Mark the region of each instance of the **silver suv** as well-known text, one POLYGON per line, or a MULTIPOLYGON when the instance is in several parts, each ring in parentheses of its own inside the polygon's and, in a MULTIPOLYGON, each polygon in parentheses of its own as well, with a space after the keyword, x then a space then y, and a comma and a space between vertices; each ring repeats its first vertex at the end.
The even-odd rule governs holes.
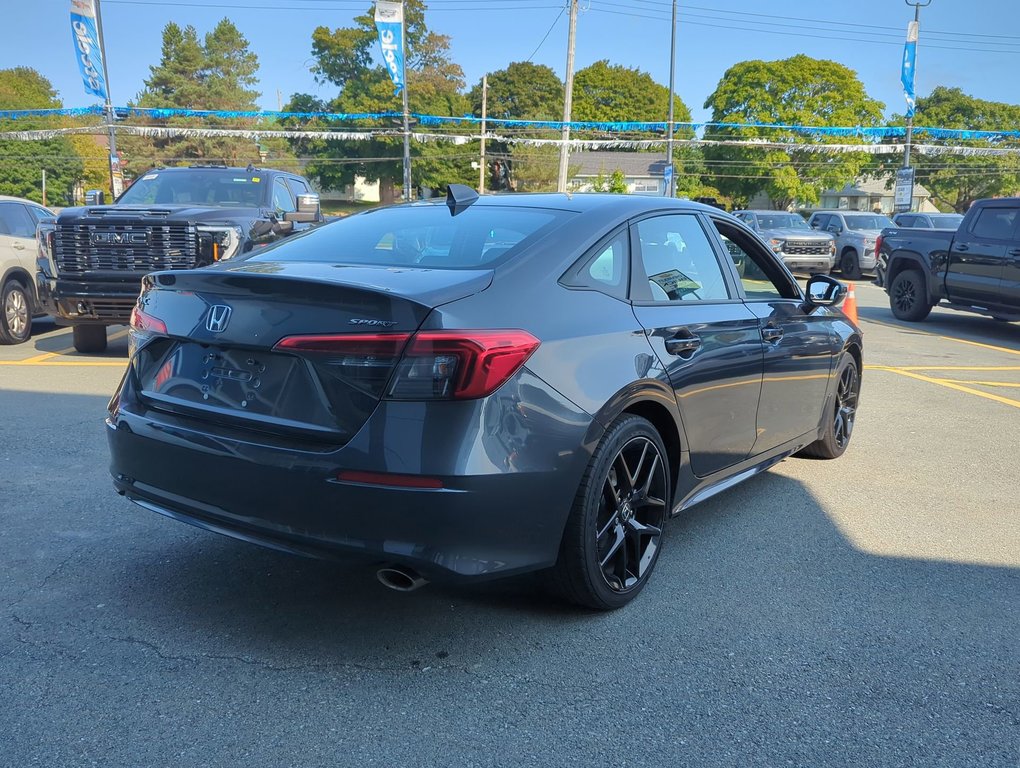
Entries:
POLYGON ((827 233, 813 231, 800 215, 782 211, 764 210, 735 211, 734 215, 746 223, 780 256, 791 272, 813 274, 830 272, 835 264, 835 244, 833 236, 827 233))
POLYGON ((876 241, 882 229, 894 226, 893 221, 883 214, 840 210, 836 211, 815 211, 807 222, 812 229, 830 233, 835 237, 837 262, 845 278, 852 279, 859 279, 865 271, 874 272, 877 264, 876 241))

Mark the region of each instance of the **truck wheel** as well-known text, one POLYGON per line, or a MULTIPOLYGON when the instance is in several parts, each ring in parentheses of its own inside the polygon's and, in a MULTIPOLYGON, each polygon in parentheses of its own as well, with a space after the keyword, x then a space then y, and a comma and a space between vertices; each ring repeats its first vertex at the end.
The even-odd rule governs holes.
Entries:
POLYGON ((890 306, 895 317, 901 320, 912 322, 918 322, 924 320, 930 313, 933 306, 927 299, 927 292, 924 275, 920 271, 913 269, 908 269, 899 273, 892 282, 889 290, 890 306))
POLYGON ((23 285, 18 280, 10 279, 3 287, 0 297, 0 344, 19 344, 28 340, 31 334, 32 316, 33 310, 30 296, 23 285))
POLYGON ((82 353, 100 353, 106 350, 107 346, 107 334, 106 327, 101 325, 77 325, 72 328, 73 338, 73 344, 76 351, 82 353))
POLYGON ((841 259, 841 271, 846 279, 860 279, 861 275, 859 267, 858 256, 856 251, 852 249, 848 249, 843 252, 841 259))

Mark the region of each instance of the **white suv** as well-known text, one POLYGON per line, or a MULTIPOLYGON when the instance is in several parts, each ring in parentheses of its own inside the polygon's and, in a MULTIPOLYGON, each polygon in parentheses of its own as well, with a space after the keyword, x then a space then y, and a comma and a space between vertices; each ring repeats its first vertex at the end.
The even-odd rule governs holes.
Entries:
POLYGON ((31 201, 18 198, 0 196, 0 344, 17 344, 27 341, 31 332, 31 321, 38 305, 35 283, 37 245, 35 236, 37 226, 41 221, 54 218, 54 213, 31 201))

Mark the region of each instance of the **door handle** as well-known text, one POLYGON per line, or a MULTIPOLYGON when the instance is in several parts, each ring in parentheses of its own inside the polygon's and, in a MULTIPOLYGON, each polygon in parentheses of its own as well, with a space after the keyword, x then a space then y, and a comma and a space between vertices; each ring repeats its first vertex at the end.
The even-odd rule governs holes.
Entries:
POLYGON ((778 342, 783 337, 784 333, 783 329, 779 327, 769 325, 762 328, 761 333, 763 339, 768 342, 778 342))
POLYGON ((668 354, 683 357, 691 357, 701 347, 702 343, 701 338, 692 334, 687 336, 675 337, 665 340, 665 347, 668 354))
POLYGON ((960 252, 965 252, 969 250, 969 246, 966 244, 957 244, 954 249, 960 252))

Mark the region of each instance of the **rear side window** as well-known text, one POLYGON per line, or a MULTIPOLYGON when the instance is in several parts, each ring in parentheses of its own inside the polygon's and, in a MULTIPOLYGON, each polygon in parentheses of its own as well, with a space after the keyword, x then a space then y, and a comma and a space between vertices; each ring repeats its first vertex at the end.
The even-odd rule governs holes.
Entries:
POLYGON ((312 261, 349 264, 367 264, 387 266, 415 266, 445 269, 474 269, 491 266, 502 261, 550 233, 574 214, 558 210, 485 205, 471 206, 454 216, 444 203, 385 208, 353 216, 290 238, 252 258, 279 261, 312 261))
POLYGON ((976 237, 989 239, 1008 240, 1012 238, 1017 221, 1018 208, 1009 208, 992 207, 981 210, 971 230, 972 234, 976 237))

